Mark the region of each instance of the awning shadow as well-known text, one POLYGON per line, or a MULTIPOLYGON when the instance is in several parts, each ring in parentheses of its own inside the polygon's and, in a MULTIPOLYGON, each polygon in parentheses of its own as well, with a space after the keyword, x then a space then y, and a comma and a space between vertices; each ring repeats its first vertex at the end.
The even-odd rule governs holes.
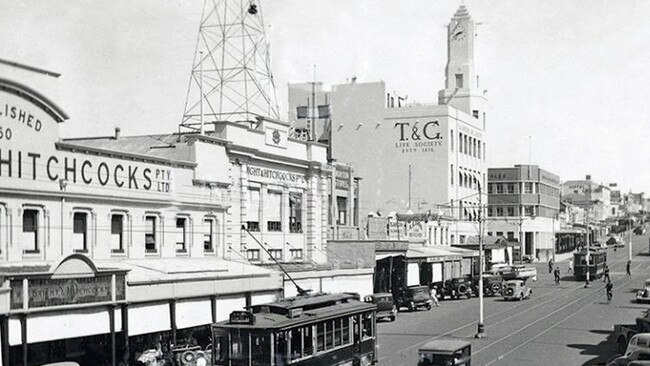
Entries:
POLYGON ((590 330, 591 333, 598 334, 607 334, 607 338, 604 340, 597 344, 568 344, 567 346, 572 348, 581 350, 580 354, 594 356, 593 358, 583 364, 584 365, 604 365, 619 353, 618 351, 614 332, 607 330, 602 330, 590 330))

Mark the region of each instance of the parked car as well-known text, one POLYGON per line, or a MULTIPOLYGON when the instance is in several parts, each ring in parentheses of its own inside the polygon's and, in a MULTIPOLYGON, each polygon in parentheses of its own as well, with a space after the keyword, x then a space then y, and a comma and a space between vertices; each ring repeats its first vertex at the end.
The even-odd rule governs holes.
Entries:
POLYGON ((428 342, 418 350, 419 360, 417 366, 445 366, 449 365, 460 366, 470 366, 471 362, 471 344, 466 341, 458 339, 439 339, 428 342))
POLYGON ((645 235, 646 233, 646 231, 645 227, 641 226, 634 228, 634 234, 637 235, 645 235))
POLYGON ((504 287, 503 292, 503 296, 504 300, 521 300, 529 298, 533 291, 527 286, 526 281, 517 279, 515 280, 510 280, 506 281, 504 287))
POLYGON ((410 312, 422 307, 426 308, 426 310, 430 310, 433 302, 430 295, 429 287, 425 285, 420 286, 410 286, 398 290, 395 299, 395 305, 398 312, 403 307, 407 307, 410 312))
MULTIPOLYGON (((503 282, 504 280, 502 275, 489 273, 483 273, 483 292, 484 296, 500 296, 501 294, 503 282)), ((479 280, 478 276, 472 278, 472 292, 478 295, 479 291, 479 280)))
POLYGON ((630 341, 624 354, 611 360, 606 364, 609 366, 617 366, 626 365, 624 366, 632 365, 632 361, 636 364, 643 364, 634 361, 650 361, 650 333, 640 333, 631 337, 630 341))
POLYGON ((440 293, 441 300, 447 297, 451 299, 458 299, 462 297, 471 298, 472 292, 472 286, 470 278, 466 277, 460 277, 456 278, 453 278, 445 281, 440 293))
POLYGON ((364 298, 364 302, 375 304, 377 308, 376 319, 379 320, 387 317, 390 321, 394 321, 398 312, 391 293, 375 293, 364 298))

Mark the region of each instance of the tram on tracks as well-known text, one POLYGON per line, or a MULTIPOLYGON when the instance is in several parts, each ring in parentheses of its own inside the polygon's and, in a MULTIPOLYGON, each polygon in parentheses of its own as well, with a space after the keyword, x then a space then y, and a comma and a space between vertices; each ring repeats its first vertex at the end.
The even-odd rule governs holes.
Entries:
POLYGON ((607 264, 607 250, 602 248, 595 248, 590 250, 589 251, 589 263, 587 266, 586 256, 587 252, 586 248, 578 252, 574 253, 574 279, 579 280, 585 280, 588 268, 590 279, 595 279, 603 276, 605 267, 607 264))
POLYGON ((212 366, 281 366, 285 365, 308 366, 317 365, 362 366, 374 364, 377 360, 376 345, 376 308, 374 304, 362 302, 353 294, 313 294, 284 299, 271 303, 249 306, 246 311, 235 311, 231 313, 229 319, 212 325, 212 366))

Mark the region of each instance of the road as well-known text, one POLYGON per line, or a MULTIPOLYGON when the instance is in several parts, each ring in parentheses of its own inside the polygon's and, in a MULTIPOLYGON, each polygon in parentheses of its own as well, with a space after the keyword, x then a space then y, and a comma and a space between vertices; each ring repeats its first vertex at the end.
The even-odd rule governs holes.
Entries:
POLYGON ((634 301, 636 291, 650 275, 650 257, 648 253, 648 236, 633 236, 632 276, 626 276, 625 267, 628 256, 628 249, 608 250, 608 260, 611 278, 614 286, 614 300, 607 305, 603 279, 592 282, 591 288, 584 288, 584 282, 573 281, 571 275, 564 276, 568 268, 568 262, 557 263, 564 274, 560 285, 556 285, 548 272, 546 263, 537 263, 538 283, 532 285, 533 293, 531 299, 518 302, 506 302, 499 298, 485 298, 484 307, 485 338, 475 340, 478 318, 478 299, 442 301, 441 306, 430 311, 401 312, 395 322, 379 322, 378 327, 378 344, 379 366, 417 365, 417 348, 432 339, 453 337, 467 340, 472 343, 472 365, 601 365, 618 353, 612 330, 615 323, 631 323, 649 306, 638 304, 634 301))

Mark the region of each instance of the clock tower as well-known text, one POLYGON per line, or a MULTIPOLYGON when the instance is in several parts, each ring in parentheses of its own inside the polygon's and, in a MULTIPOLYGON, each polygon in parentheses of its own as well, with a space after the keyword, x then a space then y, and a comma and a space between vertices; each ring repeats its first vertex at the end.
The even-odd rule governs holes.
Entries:
POLYGON ((445 89, 438 91, 439 104, 452 106, 473 116, 484 124, 486 99, 483 91, 480 87, 479 78, 474 69, 474 45, 476 33, 476 25, 465 6, 461 5, 452 18, 448 26, 448 58, 446 69, 445 89))

